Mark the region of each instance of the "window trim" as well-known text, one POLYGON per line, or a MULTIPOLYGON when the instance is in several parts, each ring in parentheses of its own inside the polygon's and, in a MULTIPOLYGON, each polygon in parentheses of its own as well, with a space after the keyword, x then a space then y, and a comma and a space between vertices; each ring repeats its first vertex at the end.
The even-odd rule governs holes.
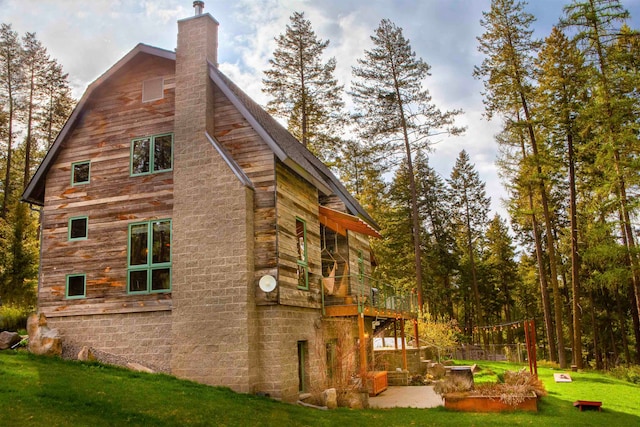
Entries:
POLYGON ((81 185, 85 185, 90 183, 91 175, 91 161, 89 160, 85 160, 83 161, 72 162, 71 165, 71 185, 74 186, 81 185), (75 177, 75 166, 79 165, 83 165, 81 164, 87 164, 89 167, 89 171, 88 176, 86 181, 74 182, 75 177))
POLYGON ((296 254, 296 261, 298 269, 298 272, 301 267, 304 275, 304 285, 301 287, 299 277, 297 288, 300 290, 309 290, 309 274, 308 251, 308 247, 307 226, 306 221, 300 217, 296 216, 295 227, 296 248, 298 248, 298 222, 302 223, 303 229, 303 240, 304 244, 303 251, 303 260, 299 259, 299 254, 296 254))
POLYGON ((173 240, 172 221, 171 217, 151 220, 135 222, 128 224, 127 243, 127 294, 132 295, 139 295, 159 293, 168 293, 172 291, 172 258, 173 254, 171 249, 169 256, 169 262, 157 263, 153 263, 153 249, 147 251, 147 264, 130 266, 131 256, 131 231, 133 227, 144 224, 147 225, 147 249, 153 248, 153 224, 159 222, 169 222, 170 238, 170 245, 172 245, 173 240), (151 281, 153 272, 162 269, 169 269, 169 285, 168 289, 153 290, 151 281), (147 275, 147 289, 144 291, 131 291, 130 282, 131 273, 136 271, 146 271, 147 275))
POLYGON ((169 172, 173 170, 174 139, 174 134, 171 132, 135 138, 130 141, 130 177, 142 176, 160 173, 169 172), (168 169, 154 170, 155 163, 154 159, 155 143, 155 139, 170 135, 171 139, 171 165, 168 169), (134 154, 134 142, 148 139, 150 140, 149 147, 149 172, 134 173, 134 166, 133 162, 134 154))
POLYGON ((87 283, 86 278, 86 274, 84 273, 75 273, 71 274, 66 274, 65 297, 67 299, 81 299, 86 298, 87 283), (74 277, 82 277, 83 279, 83 291, 82 295, 69 295, 69 279, 74 277))
POLYGON ((68 241, 76 241, 87 240, 88 238, 88 234, 89 220, 88 216, 79 216, 75 217, 70 217, 68 221, 68 241), (75 220, 82 220, 80 219, 84 219, 86 220, 85 229, 85 233, 84 237, 74 237, 76 238, 71 237, 72 223, 75 220))

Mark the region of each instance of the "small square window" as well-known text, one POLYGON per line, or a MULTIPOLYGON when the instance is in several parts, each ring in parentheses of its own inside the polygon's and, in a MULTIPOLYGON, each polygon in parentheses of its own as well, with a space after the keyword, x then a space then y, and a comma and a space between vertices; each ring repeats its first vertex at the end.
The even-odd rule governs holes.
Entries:
POLYGON ((88 217, 82 217, 70 218, 68 228, 69 229, 68 236, 69 240, 80 240, 87 239, 88 235, 88 217))
POLYGON ((90 182, 90 161, 84 161, 72 163, 72 174, 71 181, 72 185, 87 184, 90 182))
POLYGON ((66 279, 66 298, 71 299, 84 298, 86 295, 86 276, 83 274, 74 274, 72 275, 68 275, 66 279))

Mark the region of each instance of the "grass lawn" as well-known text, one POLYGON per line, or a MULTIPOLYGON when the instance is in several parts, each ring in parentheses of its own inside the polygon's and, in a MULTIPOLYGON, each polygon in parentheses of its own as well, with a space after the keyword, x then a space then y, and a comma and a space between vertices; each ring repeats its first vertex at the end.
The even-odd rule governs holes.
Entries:
MULTIPOLYGON (((552 368, 539 368, 539 375, 550 394, 540 401, 538 413, 473 414, 452 412, 442 408, 426 409, 348 410, 321 411, 278 402, 266 398, 237 394, 227 389, 205 386, 164 375, 139 373, 109 366, 33 356, 23 352, 0 351, 0 426, 205 426, 209 425, 232 426, 460 426, 631 426, 640 425, 640 387, 599 373, 571 373, 573 383, 554 383, 552 368), (603 401, 602 413, 591 411, 581 412, 571 405, 577 399, 603 401)), ((494 362, 479 362, 483 370, 478 380, 486 380, 506 369, 518 369, 517 365, 494 362)))

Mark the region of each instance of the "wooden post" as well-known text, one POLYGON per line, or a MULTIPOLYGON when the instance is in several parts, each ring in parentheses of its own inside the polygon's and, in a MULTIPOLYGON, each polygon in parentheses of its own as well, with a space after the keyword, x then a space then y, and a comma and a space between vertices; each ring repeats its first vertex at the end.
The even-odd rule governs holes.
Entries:
POLYGON ((405 323, 404 319, 400 319, 401 332, 402 354, 403 370, 408 370, 407 367, 407 358, 405 342, 405 323))
POLYGON ((394 330, 394 347, 396 351, 398 349, 397 340, 397 320, 395 319, 393 320, 394 330))
POLYGON ((532 358, 530 341, 529 328, 529 322, 530 321, 526 320, 524 322, 525 342, 527 350, 527 356, 529 364, 530 373, 534 373, 533 372, 532 358))
POLYGON ((420 354, 420 349, 419 334, 418 323, 417 319, 413 319, 414 328, 414 332, 415 338, 416 347, 418 350, 418 354, 420 354))
POLYGON ((366 384, 367 364, 367 348, 365 334, 364 314, 361 313, 358 317, 359 340, 360 366, 360 374, 362 381, 363 385, 366 384))
MULTIPOLYGON (((536 377, 538 376, 537 371, 537 346, 536 342, 535 321, 531 319, 530 324, 531 338, 530 340, 532 349, 533 359, 533 372, 536 377)), ((564 349, 561 350, 564 351, 564 349)))

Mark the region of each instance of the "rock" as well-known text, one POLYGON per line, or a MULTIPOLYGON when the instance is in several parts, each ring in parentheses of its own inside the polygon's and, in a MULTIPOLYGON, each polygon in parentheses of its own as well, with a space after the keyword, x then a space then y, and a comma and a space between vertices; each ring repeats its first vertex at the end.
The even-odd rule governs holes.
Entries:
POLYGON ((39 315, 34 313, 35 314, 30 315, 27 321, 27 328, 29 336, 29 344, 28 348, 31 353, 39 355, 60 356, 62 355, 62 340, 57 329, 50 329, 47 325, 46 317, 42 314, 39 315))
POLYGON ((154 373, 154 371, 153 370, 138 363, 132 362, 128 363, 127 363, 126 367, 132 370, 142 372, 150 373, 154 373))
POLYGON ((438 379, 440 379, 444 377, 446 372, 445 366, 439 363, 433 363, 432 366, 428 367, 428 374, 433 376, 433 378, 438 379))
POLYGON ((324 390, 322 394, 322 401, 323 405, 328 407, 329 409, 333 409, 337 408, 337 392, 335 388, 330 388, 325 390, 324 390))
POLYGON ((0 333, 0 350, 5 350, 10 348, 21 341, 21 338, 19 334, 15 332, 4 331, 0 333))
POLYGON ((93 352, 89 347, 85 346, 84 346, 78 354, 77 358, 81 361, 94 361, 97 359, 96 358, 93 352))

